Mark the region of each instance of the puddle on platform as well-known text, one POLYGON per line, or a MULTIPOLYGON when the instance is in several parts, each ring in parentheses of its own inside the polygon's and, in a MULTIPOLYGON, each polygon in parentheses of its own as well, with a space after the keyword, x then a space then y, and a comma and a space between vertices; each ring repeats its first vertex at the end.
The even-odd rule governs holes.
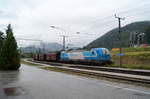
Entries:
POLYGON ((20 87, 13 87, 9 88, 4 88, 4 93, 5 91, 6 96, 18 96, 26 94, 25 93, 25 91, 20 87))

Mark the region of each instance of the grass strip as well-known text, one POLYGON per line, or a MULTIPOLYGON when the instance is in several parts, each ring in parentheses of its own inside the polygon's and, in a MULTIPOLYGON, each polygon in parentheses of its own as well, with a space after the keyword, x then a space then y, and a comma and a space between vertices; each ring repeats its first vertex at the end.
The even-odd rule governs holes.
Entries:
POLYGON ((28 62, 23 60, 21 60, 21 63, 24 64, 31 66, 41 66, 41 65, 34 63, 36 64, 28 62))
POLYGON ((135 65, 127 64, 122 64, 122 67, 119 66, 119 64, 115 64, 111 65, 108 65, 108 67, 116 67, 121 68, 134 69, 146 70, 150 70, 150 66, 140 65, 133 64, 135 65))

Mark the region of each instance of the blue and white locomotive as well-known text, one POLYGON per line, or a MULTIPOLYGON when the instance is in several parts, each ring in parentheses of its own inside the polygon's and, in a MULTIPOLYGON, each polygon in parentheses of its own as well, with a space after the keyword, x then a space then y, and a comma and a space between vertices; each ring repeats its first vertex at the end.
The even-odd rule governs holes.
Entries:
POLYGON ((66 52, 68 51, 62 51, 60 54, 60 61, 65 62, 73 62, 77 63, 75 62, 79 63, 77 62, 84 63, 91 63, 100 64, 107 63, 111 63, 110 54, 109 50, 106 48, 93 48, 89 51, 82 51, 84 50, 78 51, 79 50, 75 51, 66 52))

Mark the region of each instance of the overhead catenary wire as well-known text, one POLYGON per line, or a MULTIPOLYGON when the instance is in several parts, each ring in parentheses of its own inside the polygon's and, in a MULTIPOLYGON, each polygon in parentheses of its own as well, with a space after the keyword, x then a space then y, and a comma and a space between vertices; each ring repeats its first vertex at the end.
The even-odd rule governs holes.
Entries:
MULTIPOLYGON (((91 26, 91 23, 92 25, 94 24, 95 25, 96 23, 99 23, 103 25, 104 24, 111 22, 112 20, 109 19, 112 19, 113 15, 110 15, 102 18, 98 18, 96 20, 94 19, 94 21, 91 21, 92 22, 86 23, 86 24, 83 24, 84 26, 80 26, 81 27, 80 29, 83 31, 86 30, 88 28, 87 25, 91 26), (107 19, 107 21, 106 22, 102 22, 103 20, 107 19), (108 18, 110 21, 108 21, 108 18), (101 22, 101 23, 100 23, 101 22), (90 24, 90 25, 89 24, 90 24), (84 28, 84 29, 83 28, 84 28)), ((118 12, 119 14, 127 14, 130 13, 133 14, 133 13, 139 13, 140 11, 142 12, 143 10, 141 11, 141 10, 137 10, 137 9, 141 9, 141 7, 146 7, 147 9, 146 10, 149 8, 149 6, 144 6, 150 4, 150 3, 145 3, 145 4, 143 4, 142 6, 134 7, 135 8, 129 9, 129 10, 125 10, 125 11, 118 12), (134 12, 130 12, 130 11, 134 11, 134 12)), ((129 17, 128 17, 129 18, 129 17)))
POLYGON ((17 38, 15 39, 19 40, 32 41, 41 41, 43 40, 33 39, 21 38, 17 38))
MULTIPOLYGON (((109 20, 106 21, 101 23, 89 25, 88 29, 84 29, 86 30, 90 30, 89 29, 94 27, 95 26, 100 26, 97 28, 101 29, 101 25, 104 29, 104 27, 108 27, 112 25, 115 25, 116 24, 115 20, 111 20, 107 21, 109 20)), ((130 12, 131 14, 138 15, 141 13, 145 13, 143 11, 139 10, 138 10, 133 13, 130 12)), ((135 16, 127 16, 128 19, 133 17, 137 17, 135 16)), ((149 8, 148 10, 147 8, 145 12, 149 10, 149 8)), ((94 33, 92 34, 98 34, 96 33, 92 32, 94 33)), ((146 14, 148 14, 147 12, 146 14)), ((109 31, 108 29, 107 31, 109 31)), ((91 33, 90 35, 92 35, 91 33)), ((125 14, 126 14, 126 13, 125 12, 125 14)), ((112 26, 112 28, 113 28, 113 27, 112 26)), ((110 29, 111 29, 111 28, 110 27, 110 29)), ((82 32, 81 31, 81 33, 82 33, 82 32)), ((99 32, 98 31, 98 33, 99 33, 99 32)), ((88 35, 87 34, 87 36, 88 36, 88 35)))
MULTIPOLYGON (((83 24, 85 26, 80 26, 80 28, 77 27, 79 31, 76 31, 84 34, 87 34, 83 32, 87 30, 88 30, 96 26, 99 26, 99 28, 102 28, 98 25, 102 25, 106 27, 111 25, 113 23, 114 24, 115 23, 112 18, 113 16, 114 15, 110 15, 102 18, 96 18, 95 20, 95 17, 93 22, 93 20, 87 23, 83 24)), ((123 11, 117 12, 120 14, 126 14, 131 13, 132 14, 137 12, 138 13, 141 11, 136 9, 139 9, 144 6, 145 8, 145 5, 149 5, 150 3, 150 2, 147 2, 142 5, 135 7, 134 8, 123 11), (135 12, 130 12, 130 11, 134 11, 135 12)), ((68 29, 67 32, 69 32, 74 33, 72 32, 76 33, 74 31, 70 31, 68 29)), ((57 28, 64 31, 66 31, 66 30, 65 30, 61 28, 57 28)), ((126 18, 131 18, 131 15, 130 17, 126 15, 123 15, 128 17, 126 18)), ((72 26, 70 27, 74 27, 74 28, 76 27, 72 26)), ((138 0, 140 1, 142 0, 138 0)), ((92 35, 91 33, 90 35, 92 35)))
MULTIPOLYGON (((73 33, 80 32, 80 34, 84 33, 86 34, 86 33, 89 34, 88 30, 89 32, 89 30, 92 31, 95 29, 92 29, 97 27, 100 31, 102 28, 105 28, 109 27, 111 28, 110 29, 106 31, 108 31, 112 28, 112 29, 117 26, 117 22, 116 24, 115 20, 113 20, 113 15, 109 15, 102 18, 101 16, 100 19, 98 15, 97 17, 91 19, 91 20, 76 27, 77 26, 72 26, 70 27, 75 28, 77 29, 73 29, 76 31, 72 31, 65 29, 67 30, 59 29, 61 30, 73 33), (115 26, 114 27, 110 27, 111 26, 115 26)), ((148 12, 149 9, 148 8, 150 7, 146 6, 150 3, 148 2, 149 3, 145 2, 147 3, 140 5, 142 6, 138 6, 134 7, 134 5, 132 9, 124 10, 126 11, 121 11, 117 13, 117 14, 121 15, 120 14, 124 16, 128 19, 130 18, 134 18, 135 21, 137 19, 133 17, 138 17, 135 15, 139 15, 140 13, 148 12), (139 9, 142 8, 146 8, 148 9, 141 10, 139 9), (134 14, 135 16, 131 16, 127 14, 132 14, 132 15, 134 14)), ((101 32, 90 32, 90 33, 89 37, 90 36, 93 34, 97 34, 101 32)), ((141 1, 143 0, 139 0, 141 1)), ((149 13, 145 13, 147 14, 149 13)), ((87 36, 89 35, 87 35, 85 35, 87 36)))

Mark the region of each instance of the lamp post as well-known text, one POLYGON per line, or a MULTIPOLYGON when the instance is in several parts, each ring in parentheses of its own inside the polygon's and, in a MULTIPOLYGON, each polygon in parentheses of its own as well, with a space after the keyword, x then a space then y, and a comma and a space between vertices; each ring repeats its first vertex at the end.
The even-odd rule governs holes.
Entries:
MULTIPOLYGON (((62 42, 63 46, 62 50, 65 51, 66 49, 66 45, 65 47, 66 43, 66 37, 70 37, 69 36, 63 35, 60 36, 63 38, 63 44, 62 42)), ((63 31, 65 30, 58 27, 54 26, 49 26, 52 28, 63 31)))
MULTIPOLYGON (((65 52, 66 48, 66 37, 70 37, 66 35, 61 35, 61 36, 63 39, 63 48, 62 48, 65 52)), ((51 28, 65 32, 66 32, 66 30, 62 28, 52 25, 51 27, 50 25, 51 28)), ((86 33, 82 33, 78 31, 79 32, 75 32, 73 33, 80 34, 92 35, 93 34, 86 33)), ((72 31, 71 30, 71 32, 72 32, 72 31)))

